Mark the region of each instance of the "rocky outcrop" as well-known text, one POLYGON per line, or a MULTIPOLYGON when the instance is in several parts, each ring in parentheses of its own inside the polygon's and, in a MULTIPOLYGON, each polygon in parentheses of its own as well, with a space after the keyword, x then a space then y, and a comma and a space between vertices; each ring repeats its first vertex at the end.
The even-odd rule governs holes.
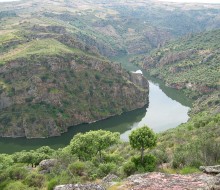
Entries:
POLYGON ((60 185, 55 187, 54 190, 106 190, 105 188, 100 185, 96 184, 83 184, 85 185, 81 184, 68 184, 66 185, 60 185))
POLYGON ((188 175, 170 174, 159 173, 153 172, 154 173, 139 174, 128 177, 121 186, 115 188, 121 190, 127 189, 130 190, 145 190, 143 189, 150 190, 202 190, 216 190, 220 188, 220 186, 218 186, 218 179, 217 177, 205 174, 192 174, 188 175))
POLYGON ((220 165, 215 165, 217 166, 200 166, 200 168, 199 169, 205 173, 212 174, 220 174, 220 165))
POLYGON ((146 78, 144 77, 143 76, 141 73, 136 73, 132 72, 131 74, 130 72, 130 81, 133 82, 133 83, 141 88, 145 89, 149 89, 149 84, 146 78))
POLYGON ((57 164, 58 160, 56 159, 46 159, 48 160, 43 160, 39 163, 39 167, 40 173, 50 173, 51 169, 57 164))

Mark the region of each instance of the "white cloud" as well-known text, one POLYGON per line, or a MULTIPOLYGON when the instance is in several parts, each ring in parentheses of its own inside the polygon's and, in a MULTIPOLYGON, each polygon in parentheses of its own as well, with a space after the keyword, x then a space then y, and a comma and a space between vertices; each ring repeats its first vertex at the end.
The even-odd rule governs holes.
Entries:
POLYGON ((160 1, 169 2, 173 2, 188 3, 203 3, 216 4, 220 4, 220 0, 158 0, 160 1))

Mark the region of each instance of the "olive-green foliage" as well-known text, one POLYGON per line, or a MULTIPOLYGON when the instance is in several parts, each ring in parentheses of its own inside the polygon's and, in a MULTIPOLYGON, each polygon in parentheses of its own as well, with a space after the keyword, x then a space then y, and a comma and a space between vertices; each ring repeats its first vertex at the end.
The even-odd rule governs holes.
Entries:
POLYGON ((4 154, 0 154, 0 171, 7 168, 12 165, 13 165, 14 162, 13 161, 12 157, 10 155, 4 154))
POLYGON ((47 148, 43 147, 40 148, 35 151, 32 151, 34 150, 28 152, 24 151, 15 153, 12 157, 14 161, 14 162, 19 163, 23 163, 32 164, 32 166, 36 165, 35 166, 39 164, 42 160, 47 159, 52 155, 53 151, 52 149, 45 147, 47 148))
POLYGON ((156 157, 150 154, 149 155, 145 155, 143 158, 143 161, 142 161, 140 156, 136 156, 131 159, 131 161, 135 164, 136 170, 136 171, 141 172, 147 172, 145 171, 151 172, 155 170, 156 166, 156 157))
POLYGON ((159 149, 155 149, 150 152, 150 153, 157 158, 156 160, 158 165, 161 164, 170 162, 169 161, 169 159, 167 153, 166 154, 165 149, 161 149, 163 148, 159 149))
POLYGON ((125 176, 129 176, 135 173, 136 171, 136 167, 134 162, 130 161, 126 162, 123 166, 123 172, 127 175, 125 176))
POLYGON ((77 155, 81 160, 86 160, 91 159, 91 157, 97 154, 99 154, 99 158, 101 162, 102 156, 102 151, 107 148, 119 142, 119 133, 113 133, 109 131, 99 130, 97 131, 91 131, 84 134, 80 133, 74 136, 70 143, 72 153, 77 155))
POLYGON ((190 141, 189 143, 181 146, 175 149, 174 154, 173 163, 173 167, 177 168, 185 166, 190 166, 198 168, 199 166, 204 165, 212 165, 216 164, 220 162, 220 143, 215 141, 212 136, 209 135, 211 134, 204 134, 198 139, 190 141))
POLYGON ((24 181, 25 183, 26 184, 31 187, 36 187, 40 188, 43 187, 43 186, 45 182, 45 176, 41 174, 33 173, 29 175, 28 175, 24 181))
POLYGON ((82 176, 84 174, 85 170, 85 163, 80 161, 77 161, 75 162, 71 164, 70 164, 68 168, 72 175, 77 175, 82 176))
POLYGON ((126 162, 125 163, 123 166, 123 171, 127 177, 128 176, 134 174, 136 172, 140 173, 147 172, 151 172, 155 170, 156 168, 157 161, 156 157, 150 154, 149 155, 145 155, 143 158, 143 163, 141 160, 141 156, 136 156, 132 157, 130 161, 126 162))
POLYGON ((112 173, 116 174, 117 170, 118 169, 116 164, 115 163, 111 163, 111 162, 109 163, 102 163, 99 165, 98 172, 98 176, 100 177, 104 177, 110 173, 112 173))
POLYGON ((9 173, 9 175, 10 179, 15 180, 21 180, 25 179, 26 175, 27 177, 28 172, 29 171, 22 166, 23 167, 13 166, 9 168, 7 172, 9 173))
POLYGON ((147 126, 143 126, 143 127, 137 129, 133 131, 132 132, 129 136, 129 141, 132 148, 136 149, 141 151, 141 160, 143 164, 143 154, 145 149, 154 147, 156 144, 157 138, 153 131, 148 127, 147 126))
POLYGON ((21 182, 22 181, 15 181, 10 183, 3 189, 6 190, 34 190, 34 188, 29 187, 21 182))
POLYGON ((55 179, 53 179, 49 181, 47 185, 47 190, 53 190, 56 185, 58 185, 58 181, 55 179))

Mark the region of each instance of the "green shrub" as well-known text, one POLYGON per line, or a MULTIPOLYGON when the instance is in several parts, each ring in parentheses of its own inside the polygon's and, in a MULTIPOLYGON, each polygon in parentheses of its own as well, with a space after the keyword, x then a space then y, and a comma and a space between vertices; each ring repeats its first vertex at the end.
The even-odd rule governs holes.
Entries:
POLYGON ((56 185, 58 185, 58 181, 55 179, 51 179, 53 180, 50 180, 47 186, 47 190, 53 190, 56 185))
POLYGON ((20 181, 15 181, 17 182, 12 182, 7 185, 4 189, 5 190, 33 190, 33 189, 24 184, 20 181))
POLYGON ((25 184, 26 184, 31 187, 36 187, 40 188, 44 185, 45 179, 44 175, 32 173, 33 174, 28 175, 25 180, 25 184))
POLYGON ((25 168, 21 167, 11 167, 9 171, 9 177, 14 180, 20 180, 25 179, 25 178, 27 175, 27 170, 25 168))
POLYGON ((123 172, 128 176, 129 176, 135 173, 136 169, 136 167, 134 163, 135 162, 130 161, 126 162, 123 166, 123 172))
POLYGON ((113 153, 114 154, 105 154, 103 157, 103 161, 106 162, 112 162, 117 163, 123 161, 123 157, 121 157, 121 155, 113 153))
POLYGON ((157 163, 158 165, 164 163, 168 163, 169 161, 168 155, 167 155, 165 151, 161 150, 155 150, 151 152, 153 156, 154 155, 157 159, 157 163))
POLYGON ((74 175, 82 176, 84 174, 86 167, 85 168, 85 163, 80 161, 77 161, 75 162, 71 164, 70 164, 68 168, 70 172, 74 175))
POLYGON ((145 155, 143 158, 143 164, 141 161, 141 156, 136 156, 131 159, 132 162, 134 162, 135 166, 137 170, 137 171, 142 172, 147 172, 145 171, 151 172, 155 170, 156 166, 156 157, 150 154, 149 155, 145 155))
POLYGON ((112 163, 102 163, 104 164, 100 164, 98 170, 98 176, 103 177, 111 173, 115 173, 116 172, 116 168, 117 168, 116 164, 112 163))
POLYGON ((184 149, 181 149, 184 147, 179 147, 179 148, 175 150, 173 158, 173 160, 172 164, 173 168, 178 168, 184 166, 186 162, 186 157, 185 159, 186 151, 185 153, 184 149))

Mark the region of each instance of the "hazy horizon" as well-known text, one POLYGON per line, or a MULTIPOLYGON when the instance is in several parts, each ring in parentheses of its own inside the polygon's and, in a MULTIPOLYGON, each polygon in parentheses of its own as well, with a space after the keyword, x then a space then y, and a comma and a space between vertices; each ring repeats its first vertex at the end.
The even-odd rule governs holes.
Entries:
POLYGON ((160 0, 158 1, 169 2, 175 2, 179 3, 177 2, 182 3, 201 3, 205 4, 203 3, 212 4, 220 4, 220 0, 160 0))
MULTIPOLYGON (((182 3, 201 3, 216 4, 220 4, 220 0, 159 0, 157 1, 168 2, 174 2, 179 3, 177 2, 182 3)), ((0 2, 8 2, 17 1, 21 1, 19 0, 0 0, 0 2)))

